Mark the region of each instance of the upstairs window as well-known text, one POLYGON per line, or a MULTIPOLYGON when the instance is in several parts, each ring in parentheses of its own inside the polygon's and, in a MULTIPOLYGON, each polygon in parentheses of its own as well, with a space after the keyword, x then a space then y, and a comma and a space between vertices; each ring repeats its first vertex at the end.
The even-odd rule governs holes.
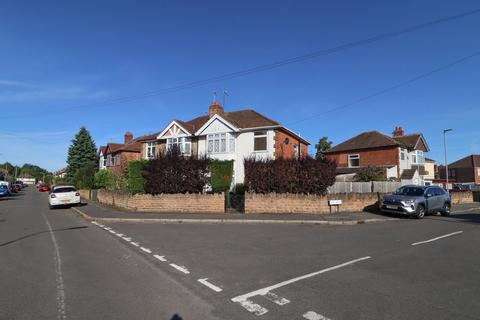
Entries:
POLYGON ((417 164, 417 157, 416 153, 413 153, 412 156, 412 163, 417 164))
POLYGON ((267 151, 267 132, 265 131, 257 131, 259 132, 254 132, 254 151, 267 151))
POLYGON ((477 175, 480 176, 480 168, 477 168, 477 175))
POLYGON ((180 137, 176 138, 168 138, 167 141, 167 148, 169 151, 172 147, 177 146, 180 151, 182 155, 191 155, 191 138, 187 137, 180 137))
POLYGON ((211 154, 216 153, 220 153, 235 152, 235 138, 232 134, 226 133, 219 133, 215 134, 207 134, 207 153, 211 154))
POLYGON ((425 162, 424 154, 423 151, 419 150, 416 151, 417 154, 417 158, 418 164, 424 164, 425 162))
POLYGON ((348 163, 349 167, 359 167, 360 165, 360 158, 358 154, 351 154, 353 155, 348 155, 348 163))
POLYGON ((405 160, 405 153, 404 149, 401 149, 400 155, 400 159, 402 160, 405 160))
POLYGON ((146 146, 146 153, 147 159, 151 159, 155 158, 156 152, 156 143, 154 142, 148 142, 146 146))

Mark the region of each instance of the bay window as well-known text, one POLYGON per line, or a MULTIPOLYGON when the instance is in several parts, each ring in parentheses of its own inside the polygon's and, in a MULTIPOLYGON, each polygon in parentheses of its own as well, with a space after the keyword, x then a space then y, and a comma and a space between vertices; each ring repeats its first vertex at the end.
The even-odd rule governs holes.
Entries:
POLYGON ((174 147, 177 147, 181 154, 184 155, 191 155, 191 138, 189 137, 179 137, 175 138, 168 138, 167 141, 167 150, 169 150, 174 147))
POLYGON ((219 133, 215 134, 207 134, 207 153, 211 154, 212 153, 220 153, 235 152, 235 139, 234 135, 227 133, 219 133))

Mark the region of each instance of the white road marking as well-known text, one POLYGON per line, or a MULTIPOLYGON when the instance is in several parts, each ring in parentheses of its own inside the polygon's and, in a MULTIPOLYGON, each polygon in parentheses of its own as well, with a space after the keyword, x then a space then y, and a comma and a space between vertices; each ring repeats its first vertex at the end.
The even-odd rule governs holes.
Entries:
POLYGON ((165 256, 160 256, 155 254, 154 257, 159 260, 163 262, 168 261, 163 257, 165 256))
POLYGON ((104 229, 108 231, 112 230, 112 228, 108 227, 104 227, 104 229))
POLYGON ((313 311, 308 311, 303 315, 303 319, 304 318, 308 320, 332 320, 328 318, 313 311))
POLYGON ((113 230, 109 230, 109 232, 116 235, 117 233, 117 232, 113 230))
POLYGON ((249 300, 242 300, 244 301, 239 301, 239 302, 243 308, 244 308, 248 311, 256 315, 256 316, 260 316, 267 313, 268 311, 269 310, 265 308, 260 305, 253 302, 249 300))
POLYGON ((102 228, 104 227, 106 227, 102 224, 97 223, 98 226, 102 228))
POLYGON ((444 235, 431 239, 424 241, 413 243, 410 245, 414 246, 431 242, 444 238, 459 234, 463 233, 463 231, 459 231, 444 235))
POLYGON ((294 278, 260 289, 230 299, 234 302, 240 302, 245 301, 250 298, 259 295, 265 295, 269 292, 273 290, 296 282, 302 280, 324 273, 348 266, 358 262, 366 260, 371 258, 370 256, 366 256, 361 258, 353 260, 334 266, 294 278))
POLYGON ((93 221, 90 223, 97 225, 99 224, 95 221, 93 221))
POLYGON ((291 302, 288 299, 281 297, 276 294, 272 292, 268 292, 264 295, 263 295, 266 299, 276 304, 281 306, 287 304, 291 302))
POLYGON ((152 251, 150 249, 142 247, 140 247, 141 250, 147 253, 152 253, 152 251))
POLYGON ((48 227, 51 238, 53 243, 54 249, 54 264, 56 277, 57 297, 56 296, 57 304, 57 320, 67 320, 66 311, 65 292, 62 271, 62 262, 59 249, 58 244, 51 225, 46 216, 42 212, 42 215, 48 227))
POLYGON ((203 278, 205 279, 198 279, 197 281, 201 283, 211 289, 216 292, 221 292, 223 289, 215 285, 208 281, 208 278, 203 278))
POLYGON ((122 239, 128 242, 131 242, 132 239, 129 237, 122 237, 122 239))
POLYGON ((123 237, 124 235, 125 234, 119 233, 115 234, 119 237, 123 237))
POLYGON ((176 269, 181 272, 186 273, 184 274, 188 274, 190 273, 188 269, 187 268, 183 266, 179 266, 175 264, 171 263, 170 266, 176 269))
POLYGON ((135 245, 133 246, 139 247, 139 243, 137 242, 135 242, 131 241, 130 244, 135 245))

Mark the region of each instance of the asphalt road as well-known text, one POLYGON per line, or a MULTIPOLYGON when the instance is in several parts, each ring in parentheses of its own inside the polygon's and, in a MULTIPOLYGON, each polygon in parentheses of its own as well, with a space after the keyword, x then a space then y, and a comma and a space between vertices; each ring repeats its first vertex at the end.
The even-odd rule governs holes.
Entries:
POLYGON ((0 200, 0 319, 161 319, 171 319, 176 314, 186 319, 480 319, 480 209, 459 212, 450 217, 427 217, 423 220, 404 219, 375 224, 347 226, 275 225, 142 224, 126 223, 99 224, 84 221, 69 209, 47 210, 46 195, 29 190, 12 200, 0 200))

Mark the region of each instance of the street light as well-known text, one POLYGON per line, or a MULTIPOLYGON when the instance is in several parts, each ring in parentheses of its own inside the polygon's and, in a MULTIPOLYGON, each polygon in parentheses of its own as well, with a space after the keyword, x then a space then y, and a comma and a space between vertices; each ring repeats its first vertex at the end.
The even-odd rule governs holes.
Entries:
POLYGON ((449 174, 448 169, 447 150, 447 144, 446 133, 451 131, 454 129, 445 129, 443 130, 444 140, 444 147, 445 161, 446 179, 446 190, 449 195, 449 174))

